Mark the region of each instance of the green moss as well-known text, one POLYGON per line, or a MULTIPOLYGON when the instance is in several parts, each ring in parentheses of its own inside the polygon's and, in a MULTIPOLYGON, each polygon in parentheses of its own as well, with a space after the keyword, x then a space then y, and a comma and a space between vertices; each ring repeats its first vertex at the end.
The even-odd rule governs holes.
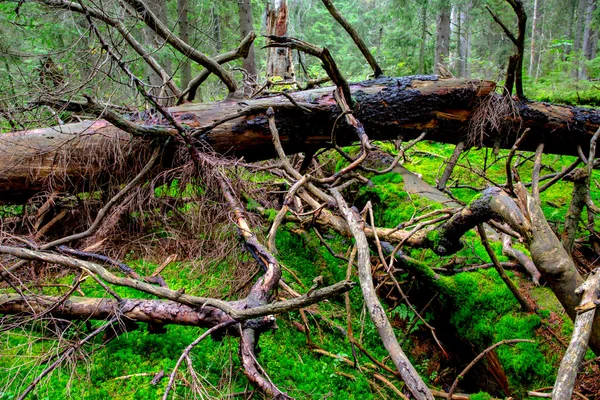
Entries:
MULTIPOLYGON (((481 350, 504 339, 536 339, 536 329, 541 326, 541 317, 535 314, 524 314, 519 311, 519 306, 513 295, 503 282, 494 269, 475 273, 463 273, 456 275, 457 295, 453 302, 455 310, 452 315, 451 321, 458 331, 460 336, 476 344, 481 350)), ((533 383, 543 385, 552 383, 554 368, 544 356, 537 343, 520 343, 519 344, 502 346, 497 350, 499 358, 503 365, 512 385, 518 388, 524 388, 533 383)))
POLYGON ((481 392, 471 395, 470 399, 473 400, 490 400, 493 398, 488 393, 484 392, 481 392))

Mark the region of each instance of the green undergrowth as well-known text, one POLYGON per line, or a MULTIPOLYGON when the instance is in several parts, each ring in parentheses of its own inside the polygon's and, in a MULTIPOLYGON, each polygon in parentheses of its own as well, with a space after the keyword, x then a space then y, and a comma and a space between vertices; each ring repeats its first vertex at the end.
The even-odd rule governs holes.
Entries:
POLYGON ((575 106, 596 107, 600 106, 600 90, 596 82, 585 80, 567 79, 559 73, 552 73, 549 75, 538 79, 535 83, 526 81, 525 92, 528 98, 537 101, 575 106))
MULTIPOLYGON (((414 283, 410 273, 398 276, 410 296, 440 291, 441 302, 423 315, 430 324, 445 318, 470 355, 504 339, 532 339, 537 342, 502 346, 496 351, 517 398, 522 398, 525 391, 552 384, 559 358, 540 338, 539 334, 551 311, 561 310, 546 289, 533 289, 533 296, 544 311, 538 314, 521 313, 516 301, 494 269, 439 277, 434 286, 425 280, 434 278, 431 267, 444 265, 449 259, 436 256, 430 250, 404 249, 427 277, 414 283)), ((330 355, 317 354, 308 346, 302 328, 305 322, 298 311, 278 316, 279 329, 262 335, 258 359, 274 383, 298 399, 357 399, 394 398, 394 393, 367 373, 372 362, 359 352, 356 358, 364 370, 358 371, 343 361, 353 359, 351 347, 346 337, 347 323, 343 296, 323 303, 307 316, 312 341, 330 355)), ((81 359, 74 369, 68 364, 56 371, 33 391, 32 399, 150 399, 159 398, 165 390, 167 377, 156 386, 150 385, 153 375, 162 370, 169 374, 183 349, 204 331, 193 327, 169 326, 164 334, 151 334, 144 325, 136 330, 125 333, 103 346, 99 337, 93 351, 81 359)), ((304 293, 312 286, 314 277, 322 276, 324 286, 346 279, 347 262, 333 256, 322 244, 310 226, 300 227, 288 222, 277 232, 276 244, 285 282, 298 292, 304 293)), ((0 399, 13 399, 44 367, 14 369, 20 364, 30 366, 39 361, 35 356, 56 346, 46 323, 0 335, 0 399)), ((370 200, 373 205, 375 224, 391 228, 442 206, 405 192, 402 177, 394 172, 370 178, 371 184, 354 188, 348 199, 360 209, 370 200)), ((237 339, 227 337, 220 343, 208 338, 192 351, 191 356, 207 398, 223 398, 226 394, 248 390, 237 356, 237 339)), ((185 289, 188 294, 223 297, 233 289, 234 257, 255 269, 255 265, 247 253, 234 252, 223 260, 188 260, 171 264, 162 274, 172 289, 185 289)), ((405 330, 416 315, 401 302, 395 309, 388 309, 395 330, 412 362, 429 386, 439 385, 439 351, 434 344, 424 352, 422 338, 431 335, 421 323, 415 323, 409 334, 405 330)), ((454 176, 463 183, 481 188, 488 184, 504 184, 504 150, 495 156, 488 150, 471 150, 462 156, 454 176), (466 167, 488 171, 489 182, 466 167)), ((423 175, 424 180, 433 185, 441 172, 440 161, 451 154, 453 146, 422 142, 408 156, 407 168, 423 175)), ((386 354, 375 328, 364 313, 360 287, 350 292, 353 333, 375 358, 383 360, 386 354)), ((572 184, 561 182, 542 194, 544 212, 559 230, 569 204, 572 184)), ((465 247, 454 256, 460 261, 457 267, 488 262, 490 258, 472 230, 464 236, 465 247)), ((321 233, 335 253, 348 257, 353 240, 324 229, 321 233)), ((159 265, 131 254, 125 261, 141 275, 151 275, 159 265)), ((89 277, 81 286, 82 293, 91 297, 111 297, 89 277)), ((572 158, 544 156, 544 163, 557 171, 572 162, 572 158)), ((452 192, 460 201, 469 202, 479 193, 475 190, 452 188, 452 192)), ((272 219, 276 213, 247 197, 249 212, 261 212, 272 219)), ((159 188, 156 195, 177 196, 192 189, 173 186, 159 188)), ((131 288, 115 288, 120 297, 152 298, 131 288)), ((179 383, 175 388, 175 398, 193 398, 189 388, 179 383)), ((528 160, 520 170, 521 177, 528 181, 532 164, 528 160)), ((81 337, 98 325, 87 326, 83 323, 76 326, 81 337)), ((184 362, 177 380, 191 378, 184 362)), ((50 295, 64 293, 57 288, 45 288, 44 293, 50 295)), ((490 399, 489 395, 482 391, 471 398, 478 400, 490 399)), ((510 277, 523 287, 524 278, 509 272, 510 277)), ((256 182, 266 182, 273 177, 265 175, 252 178, 256 182)), ((335 158, 334 168, 341 169, 347 162, 335 158)), ((491 242, 495 253, 501 255, 501 243, 491 242)), ((593 185, 592 196, 597 202, 600 197, 599 189, 593 185)), ((71 285, 73 277, 64 277, 59 283, 71 285)), ((462 369, 462 365, 453 367, 452 377, 462 369)), ((77 338, 77 330, 72 328, 69 338, 77 338)), ((401 389, 403 382, 390 378, 401 389)), ((266 233, 269 224, 265 223, 262 234, 266 233)), ((596 170, 593 179, 600 180, 596 170)))

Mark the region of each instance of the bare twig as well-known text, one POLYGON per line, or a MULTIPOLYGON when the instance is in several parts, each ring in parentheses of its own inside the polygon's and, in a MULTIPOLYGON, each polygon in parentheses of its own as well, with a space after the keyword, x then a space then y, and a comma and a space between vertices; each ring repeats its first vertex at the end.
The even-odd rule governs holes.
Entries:
POLYGON ((521 339, 512 339, 508 340, 504 340, 493 345, 489 347, 482 352, 457 376, 452 385, 448 393, 448 398, 452 398, 460 380, 464 377, 469 370, 488 353, 492 351, 496 348, 500 346, 505 344, 518 343, 535 343, 535 340, 521 339))
POLYGON ((195 340, 186 347, 182 353, 177 361, 175 366, 172 372, 169 377, 169 381, 162 398, 164 400, 168 399, 168 395, 172 388, 175 378, 176 373, 179 367, 185 358, 190 354, 191 350, 212 333, 231 325, 236 321, 226 321, 214 326, 206 331, 195 340))

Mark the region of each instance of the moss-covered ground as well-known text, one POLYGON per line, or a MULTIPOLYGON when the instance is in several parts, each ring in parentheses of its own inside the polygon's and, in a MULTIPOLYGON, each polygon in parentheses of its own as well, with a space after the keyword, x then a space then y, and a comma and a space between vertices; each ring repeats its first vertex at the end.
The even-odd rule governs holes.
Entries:
MULTIPOLYGON (((551 385, 560 359, 556 339, 548 334, 548 328, 567 342, 571 323, 560 313, 560 308, 549 289, 532 286, 522 273, 508 273, 541 306, 538 314, 524 314, 494 269, 443 276, 436 287, 412 279, 408 273, 398 276, 405 290, 418 308, 422 308, 435 294, 439 295, 423 316, 430 324, 442 326, 441 341, 449 340, 450 360, 460 364, 452 365, 432 340, 427 328, 421 323, 411 324, 417 316, 404 304, 391 300, 386 304, 398 336, 414 364, 429 385, 444 389, 477 352, 503 339, 531 339, 536 342, 500 347, 496 353, 516 398, 524 398, 526 391, 551 385)), ((352 399, 395 398, 394 392, 372 374, 373 363, 358 351, 356 355, 359 370, 346 362, 353 359, 353 351, 346 336, 347 322, 343 298, 337 298, 310 309, 306 316, 314 349, 307 345, 303 319, 298 311, 277 317, 279 330, 261 335, 259 360, 274 383, 298 399, 352 399)), ((149 383, 160 370, 170 373, 183 349, 202 332, 197 328, 168 326, 165 334, 152 334, 142 326, 103 345, 100 340, 42 381, 31 395, 31 399, 152 399, 161 397, 168 379, 154 386, 149 383)), ((289 223, 278 232, 276 242, 285 280, 296 291, 305 292, 316 276, 322 275, 327 285, 346 278, 347 263, 331 255, 311 229, 289 223)), ((57 348, 53 324, 32 321, 18 330, 0 333, 0 400, 13 399, 43 368, 38 355, 57 348)), ((246 393, 250 391, 237 358, 237 339, 227 338, 218 343, 208 338, 192 351, 191 356, 202 390, 202 398, 226 398, 233 393, 246 393)), ((353 190, 354 201, 359 207, 370 201, 374 204, 376 225, 391 227, 442 206, 404 191, 402 177, 394 173, 371 177, 372 184, 353 190)), ((466 187, 450 188, 453 196, 467 204, 486 184, 504 184, 505 150, 494 156, 491 150, 472 149, 462 156, 452 178, 466 187)), ((224 295, 230 292, 233 264, 227 260, 206 265, 201 274, 187 261, 171 264, 162 274, 172 289, 185 288, 189 294, 224 295)), ((451 154, 453 147, 424 141, 408 153, 406 167, 421 174, 433 186, 442 169, 441 162, 451 154)), ((364 312, 359 289, 350 292, 352 325, 355 336, 376 360, 384 360, 386 355, 375 330, 364 312)), ((561 231, 572 189, 571 183, 559 182, 542 194, 544 212, 557 231, 561 231)), ((459 261, 456 267, 490 262, 475 233, 471 232, 464 237, 466 246, 452 258, 459 261)), ((450 260, 437 257, 429 250, 406 250, 407 254, 427 267, 440 267, 450 260)), ((184 363, 179 372, 173 398, 191 398, 189 383, 192 378, 184 363)), ((335 251, 348 256, 352 241, 326 230, 323 235, 335 251)), ((544 155, 545 173, 557 171, 573 162, 574 158, 544 155)), ((141 274, 151 274, 158 264, 136 258, 134 252, 126 261, 141 274)), ((85 296, 103 297, 107 294, 91 278, 80 285, 85 296)), ((63 340, 72 340, 91 328, 83 322, 62 333, 63 340)), ((530 180, 532 161, 525 161, 518 171, 525 182, 530 180)), ((132 289, 117 288, 120 296, 143 298, 147 296, 132 289)), ((592 197, 600 202, 600 190, 597 184, 592 184, 592 197)), ((470 381, 468 389, 474 392, 485 389, 470 381)), ((403 383, 384 373, 398 389, 403 383)), ((256 203, 248 202, 250 213, 261 207, 256 203)), ((482 392, 472 399, 487 399, 490 395, 482 392)), ((497 254, 501 255, 501 244, 491 244, 497 254)), ((600 182, 600 172, 594 171, 593 182, 600 182)), ((58 289, 45 288, 45 294, 56 294, 58 289)), ((502 393, 492 391, 491 396, 501 397, 502 393)), ((70 284, 72 278, 65 278, 61 283, 70 284)), ((267 210, 272 219, 275 211, 267 210)))

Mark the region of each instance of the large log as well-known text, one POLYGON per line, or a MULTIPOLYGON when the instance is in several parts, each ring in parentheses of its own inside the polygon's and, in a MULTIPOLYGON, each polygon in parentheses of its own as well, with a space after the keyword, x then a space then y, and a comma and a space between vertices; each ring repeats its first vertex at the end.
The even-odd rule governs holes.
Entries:
MULTIPOLYGON (((540 141, 544 141, 547 153, 575 155, 579 144, 586 152, 591 137, 600 124, 600 111, 530 102, 518 102, 514 105, 520 114, 494 115, 493 102, 483 101, 493 94, 496 85, 491 81, 440 79, 434 76, 398 78, 384 78, 352 84, 351 88, 356 104, 355 115, 364 125, 371 139, 394 139, 401 135, 406 140, 416 137, 427 129, 429 140, 455 144, 467 138, 473 116, 484 115, 509 122, 501 132, 488 129, 481 145, 510 148, 518 134, 527 126, 530 132, 520 149, 533 150, 540 141), (481 104, 488 104, 487 113, 474 113, 481 104)), ((104 120, 96 120, 73 124, 4 134, 0 135, 0 202, 20 203, 42 190, 81 190, 87 182, 96 180, 115 169, 115 162, 123 167, 136 152, 126 150, 123 156, 106 161, 110 154, 119 154, 130 140, 129 135, 104 120)), ((328 147, 335 120, 340 113, 333 97, 333 91, 331 87, 292 93, 294 100, 310 108, 310 113, 295 106, 284 95, 245 101, 229 99, 218 103, 181 105, 170 110, 178 121, 193 128, 205 127, 230 115, 245 111, 246 115, 228 121, 200 136, 218 153, 253 160, 268 159, 275 155, 265 112, 267 107, 274 106, 283 146, 288 153, 300 152, 328 147)), ((341 120, 336 128, 338 144, 348 144, 355 140, 354 132, 341 120)), ((155 117, 137 122, 141 124, 168 125, 155 117)))

